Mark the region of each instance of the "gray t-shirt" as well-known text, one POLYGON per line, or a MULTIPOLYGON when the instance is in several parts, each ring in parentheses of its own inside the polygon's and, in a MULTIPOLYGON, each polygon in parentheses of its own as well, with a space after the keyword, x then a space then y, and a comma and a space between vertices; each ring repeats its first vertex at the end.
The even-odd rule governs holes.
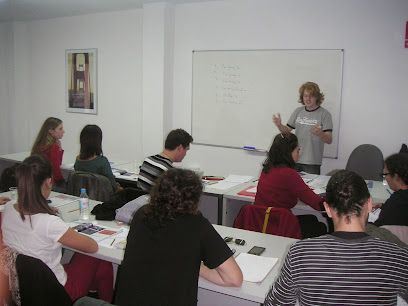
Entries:
POLYGON ((312 134, 310 130, 314 125, 320 125, 323 131, 332 131, 333 127, 332 118, 330 113, 322 107, 319 107, 312 111, 308 111, 303 105, 294 111, 288 121, 287 126, 295 130, 295 133, 298 139, 301 150, 301 155, 298 162, 302 164, 315 165, 321 165, 323 156, 324 142, 319 137, 312 134))

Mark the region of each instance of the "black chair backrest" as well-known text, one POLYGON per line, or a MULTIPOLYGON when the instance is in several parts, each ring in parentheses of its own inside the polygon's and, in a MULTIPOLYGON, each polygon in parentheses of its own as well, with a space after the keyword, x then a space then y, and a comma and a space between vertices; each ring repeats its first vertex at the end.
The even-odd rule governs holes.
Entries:
POLYGON ((16 259, 16 267, 18 278, 21 301, 21 306, 71 306, 72 302, 64 287, 60 284, 55 275, 49 267, 39 259, 21 254, 19 254, 16 259))
POLYGON ((79 196, 81 188, 86 188, 89 198, 95 200, 104 202, 109 200, 114 193, 113 187, 111 181, 105 176, 93 173, 79 171, 75 171, 70 174, 68 178, 67 187, 67 193, 72 195, 79 196))
POLYGON ((9 190, 10 187, 14 187, 17 186, 15 171, 17 167, 19 164, 17 163, 12 166, 4 169, 0 177, 0 192, 4 192, 9 190))
POLYGON ((382 175, 384 161, 383 159, 383 155, 380 149, 374 145, 370 144, 363 144, 356 147, 352 152, 348 160, 346 167, 347 170, 353 171, 362 176, 365 180, 369 180, 382 181, 382 175))

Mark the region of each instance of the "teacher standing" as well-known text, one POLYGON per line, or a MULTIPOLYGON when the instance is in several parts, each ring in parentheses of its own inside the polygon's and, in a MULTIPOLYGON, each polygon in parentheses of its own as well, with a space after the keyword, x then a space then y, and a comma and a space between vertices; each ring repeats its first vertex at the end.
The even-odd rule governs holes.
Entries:
POLYGON ((295 128, 295 133, 298 138, 300 147, 302 152, 301 156, 297 164, 299 170, 314 174, 319 174, 323 156, 324 144, 332 144, 332 131, 333 127, 332 118, 330 112, 321 106, 324 99, 324 95, 317 84, 313 82, 305 82, 299 89, 299 103, 305 105, 295 109, 288 121, 286 126, 282 124, 280 113, 273 115, 273 122, 283 134, 285 132, 290 132, 295 128))

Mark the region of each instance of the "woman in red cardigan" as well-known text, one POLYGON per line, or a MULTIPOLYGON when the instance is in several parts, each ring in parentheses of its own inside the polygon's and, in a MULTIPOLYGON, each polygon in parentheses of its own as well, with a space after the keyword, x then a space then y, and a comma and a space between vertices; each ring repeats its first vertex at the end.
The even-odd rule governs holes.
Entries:
POLYGON ((62 149, 60 140, 61 140, 65 132, 63 126, 62 120, 52 117, 48 117, 44 122, 37 136, 32 148, 31 155, 36 154, 42 156, 51 162, 52 168, 52 177, 54 186, 54 190, 64 192, 65 188, 65 181, 61 171, 61 165, 63 157, 64 150, 62 149))
MULTIPOLYGON (((300 149, 296 135, 289 133, 281 133, 276 136, 268 153, 267 158, 263 164, 262 172, 260 176, 255 199, 255 205, 267 206, 290 209, 294 207, 299 200, 317 210, 323 210, 323 199, 312 191, 305 183, 295 169, 296 162, 300 159, 300 149)), ((326 228, 324 224, 319 222, 315 216, 311 215, 298 216, 303 238, 318 236, 326 232, 326 228)))

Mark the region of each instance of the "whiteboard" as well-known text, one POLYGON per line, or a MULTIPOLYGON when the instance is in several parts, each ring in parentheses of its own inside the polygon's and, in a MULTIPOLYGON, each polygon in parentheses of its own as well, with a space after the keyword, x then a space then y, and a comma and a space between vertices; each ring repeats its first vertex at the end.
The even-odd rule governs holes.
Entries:
POLYGON ((251 146, 264 150, 268 150, 275 135, 279 132, 272 120, 272 115, 279 112, 282 117, 282 123, 286 124, 292 112, 300 106, 298 90, 303 83, 310 81, 317 83, 326 97, 322 105, 332 114, 333 124, 333 141, 331 145, 325 145, 324 156, 336 158, 337 153, 341 100, 343 50, 236 50, 214 51, 193 51, 192 118, 192 134, 195 143, 208 145, 238 148, 246 146, 251 146))

